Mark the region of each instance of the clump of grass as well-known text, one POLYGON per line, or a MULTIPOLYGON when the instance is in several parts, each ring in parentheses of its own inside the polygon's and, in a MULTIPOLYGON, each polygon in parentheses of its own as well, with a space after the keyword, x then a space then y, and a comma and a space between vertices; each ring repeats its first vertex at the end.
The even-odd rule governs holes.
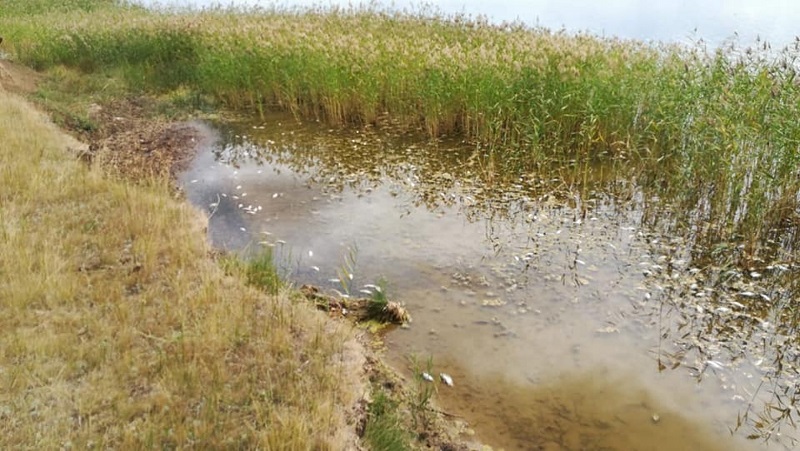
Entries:
POLYGON ((226 276, 209 256, 202 218, 188 206, 172 200, 164 184, 133 184, 114 181, 73 159, 65 147, 78 147, 23 101, 0 91, 0 218, 0 343, 0 449, 177 448, 350 449, 355 436, 348 436, 346 412, 359 395, 358 370, 345 358, 350 336, 304 305, 290 302, 284 293, 272 296, 245 286, 239 279, 226 276))
POLYGON ((436 380, 427 380, 424 375, 432 377, 433 369, 433 360, 430 356, 423 364, 417 356, 411 355, 409 359, 414 382, 413 388, 413 392, 408 401, 413 421, 414 427, 427 428, 432 418, 431 404, 433 397, 436 392, 436 380))
POLYGON ((336 269, 337 277, 339 284, 342 289, 344 295, 349 297, 351 295, 353 280, 355 277, 357 263, 358 249, 357 245, 355 244, 348 246, 346 255, 344 255, 342 264, 336 269))
POLYGON ((235 255, 227 255, 220 260, 222 268, 229 274, 240 277, 250 285, 266 293, 274 295, 278 294, 283 285, 274 261, 271 249, 267 248, 260 251, 256 254, 248 257, 242 257, 235 255))
POLYGON ((411 449, 409 445, 410 440, 409 435, 403 426, 401 421, 398 417, 396 412, 399 407, 398 403, 389 398, 383 391, 378 391, 377 394, 369 407, 369 413, 364 435, 365 440, 374 450, 401 451, 411 449))
POLYGON ((387 294, 387 281, 382 277, 373 288, 372 295, 366 300, 366 318, 377 321, 381 323, 386 323, 403 324, 411 321, 411 317, 402 304, 396 301, 389 301, 387 294))
POLYGON ((380 279, 376 285, 368 302, 367 309, 368 316, 372 318, 381 318, 384 314, 389 302, 386 292, 386 286, 387 284, 385 279, 380 279))

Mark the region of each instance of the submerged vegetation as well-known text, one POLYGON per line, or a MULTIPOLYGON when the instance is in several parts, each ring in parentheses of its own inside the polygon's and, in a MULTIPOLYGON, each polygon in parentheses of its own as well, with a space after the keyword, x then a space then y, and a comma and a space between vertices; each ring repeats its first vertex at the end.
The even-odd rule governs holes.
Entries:
POLYGON ((494 25, 464 16, 440 17, 427 13, 392 13, 370 8, 298 10, 288 8, 149 11, 120 3, 84 1, 70 12, 0 17, 15 59, 42 70, 68 65, 85 73, 113 75, 125 79, 130 89, 154 91, 188 90, 196 101, 204 99, 229 108, 262 112, 275 106, 335 124, 364 124, 386 119, 408 127, 420 127, 433 137, 456 134, 470 140, 494 177, 512 178, 557 163, 584 174, 601 164, 610 164, 643 187, 658 187, 658 196, 691 215, 676 221, 700 239, 747 242, 750 255, 767 239, 793 247, 797 240, 798 153, 800 86, 796 79, 798 42, 778 52, 765 43, 758 49, 659 46, 582 34, 574 35, 514 24, 494 25))

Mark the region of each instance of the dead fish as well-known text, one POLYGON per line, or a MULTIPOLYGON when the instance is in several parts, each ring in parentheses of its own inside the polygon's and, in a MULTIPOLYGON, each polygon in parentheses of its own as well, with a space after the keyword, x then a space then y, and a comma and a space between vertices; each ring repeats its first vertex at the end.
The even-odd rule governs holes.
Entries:
POLYGON ((451 387, 454 385, 453 380, 451 376, 445 373, 440 373, 440 378, 442 382, 451 387))
POLYGON ((421 375, 422 379, 423 379, 428 382, 433 382, 434 380, 433 376, 426 372, 422 372, 421 375))

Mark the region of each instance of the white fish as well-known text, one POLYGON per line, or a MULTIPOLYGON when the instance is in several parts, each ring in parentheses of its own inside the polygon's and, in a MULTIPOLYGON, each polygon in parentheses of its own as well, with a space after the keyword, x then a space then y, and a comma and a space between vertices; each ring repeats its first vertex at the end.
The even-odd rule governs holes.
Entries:
POLYGON ((440 378, 444 384, 445 383, 448 386, 452 387, 454 385, 453 380, 451 376, 445 373, 440 373, 440 378))
POLYGON ((433 382, 434 380, 433 376, 426 372, 422 372, 421 376, 424 380, 429 382, 433 382))
POLYGON ((308 252, 308 256, 310 257, 314 257, 312 256, 314 255, 312 250, 309 250, 308 252))

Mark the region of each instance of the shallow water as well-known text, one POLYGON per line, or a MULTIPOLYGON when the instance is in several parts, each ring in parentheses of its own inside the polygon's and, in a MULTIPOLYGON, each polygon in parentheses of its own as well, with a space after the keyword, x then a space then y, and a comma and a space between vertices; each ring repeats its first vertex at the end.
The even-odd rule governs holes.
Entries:
POLYGON ((248 254, 270 246, 282 271, 296 283, 313 283, 332 293, 356 294, 385 279, 390 298, 404 302, 414 319, 410 326, 387 334, 388 356, 400 370, 409 371, 409 356, 433 360, 432 372, 451 374, 455 387, 439 384, 437 400, 444 410, 468 421, 483 442, 507 449, 782 449, 791 445, 794 430, 783 423, 768 424, 756 415, 776 402, 775 390, 764 390, 762 380, 792 385, 794 380, 767 366, 786 360, 785 340, 762 318, 749 327, 710 314, 722 307, 703 304, 702 271, 692 267, 686 245, 643 226, 643 194, 633 187, 617 192, 599 179, 576 190, 567 173, 527 174, 506 182, 496 179, 472 147, 456 142, 425 143, 412 134, 399 135, 371 129, 344 131, 300 123, 280 114, 262 123, 224 124, 218 144, 200 153, 182 179, 188 198, 210 214, 209 235, 216 246, 248 254), (777 339, 779 359, 770 350, 777 339), (755 430, 758 440, 743 440, 755 430), (693 302, 683 302, 685 291, 693 302))

